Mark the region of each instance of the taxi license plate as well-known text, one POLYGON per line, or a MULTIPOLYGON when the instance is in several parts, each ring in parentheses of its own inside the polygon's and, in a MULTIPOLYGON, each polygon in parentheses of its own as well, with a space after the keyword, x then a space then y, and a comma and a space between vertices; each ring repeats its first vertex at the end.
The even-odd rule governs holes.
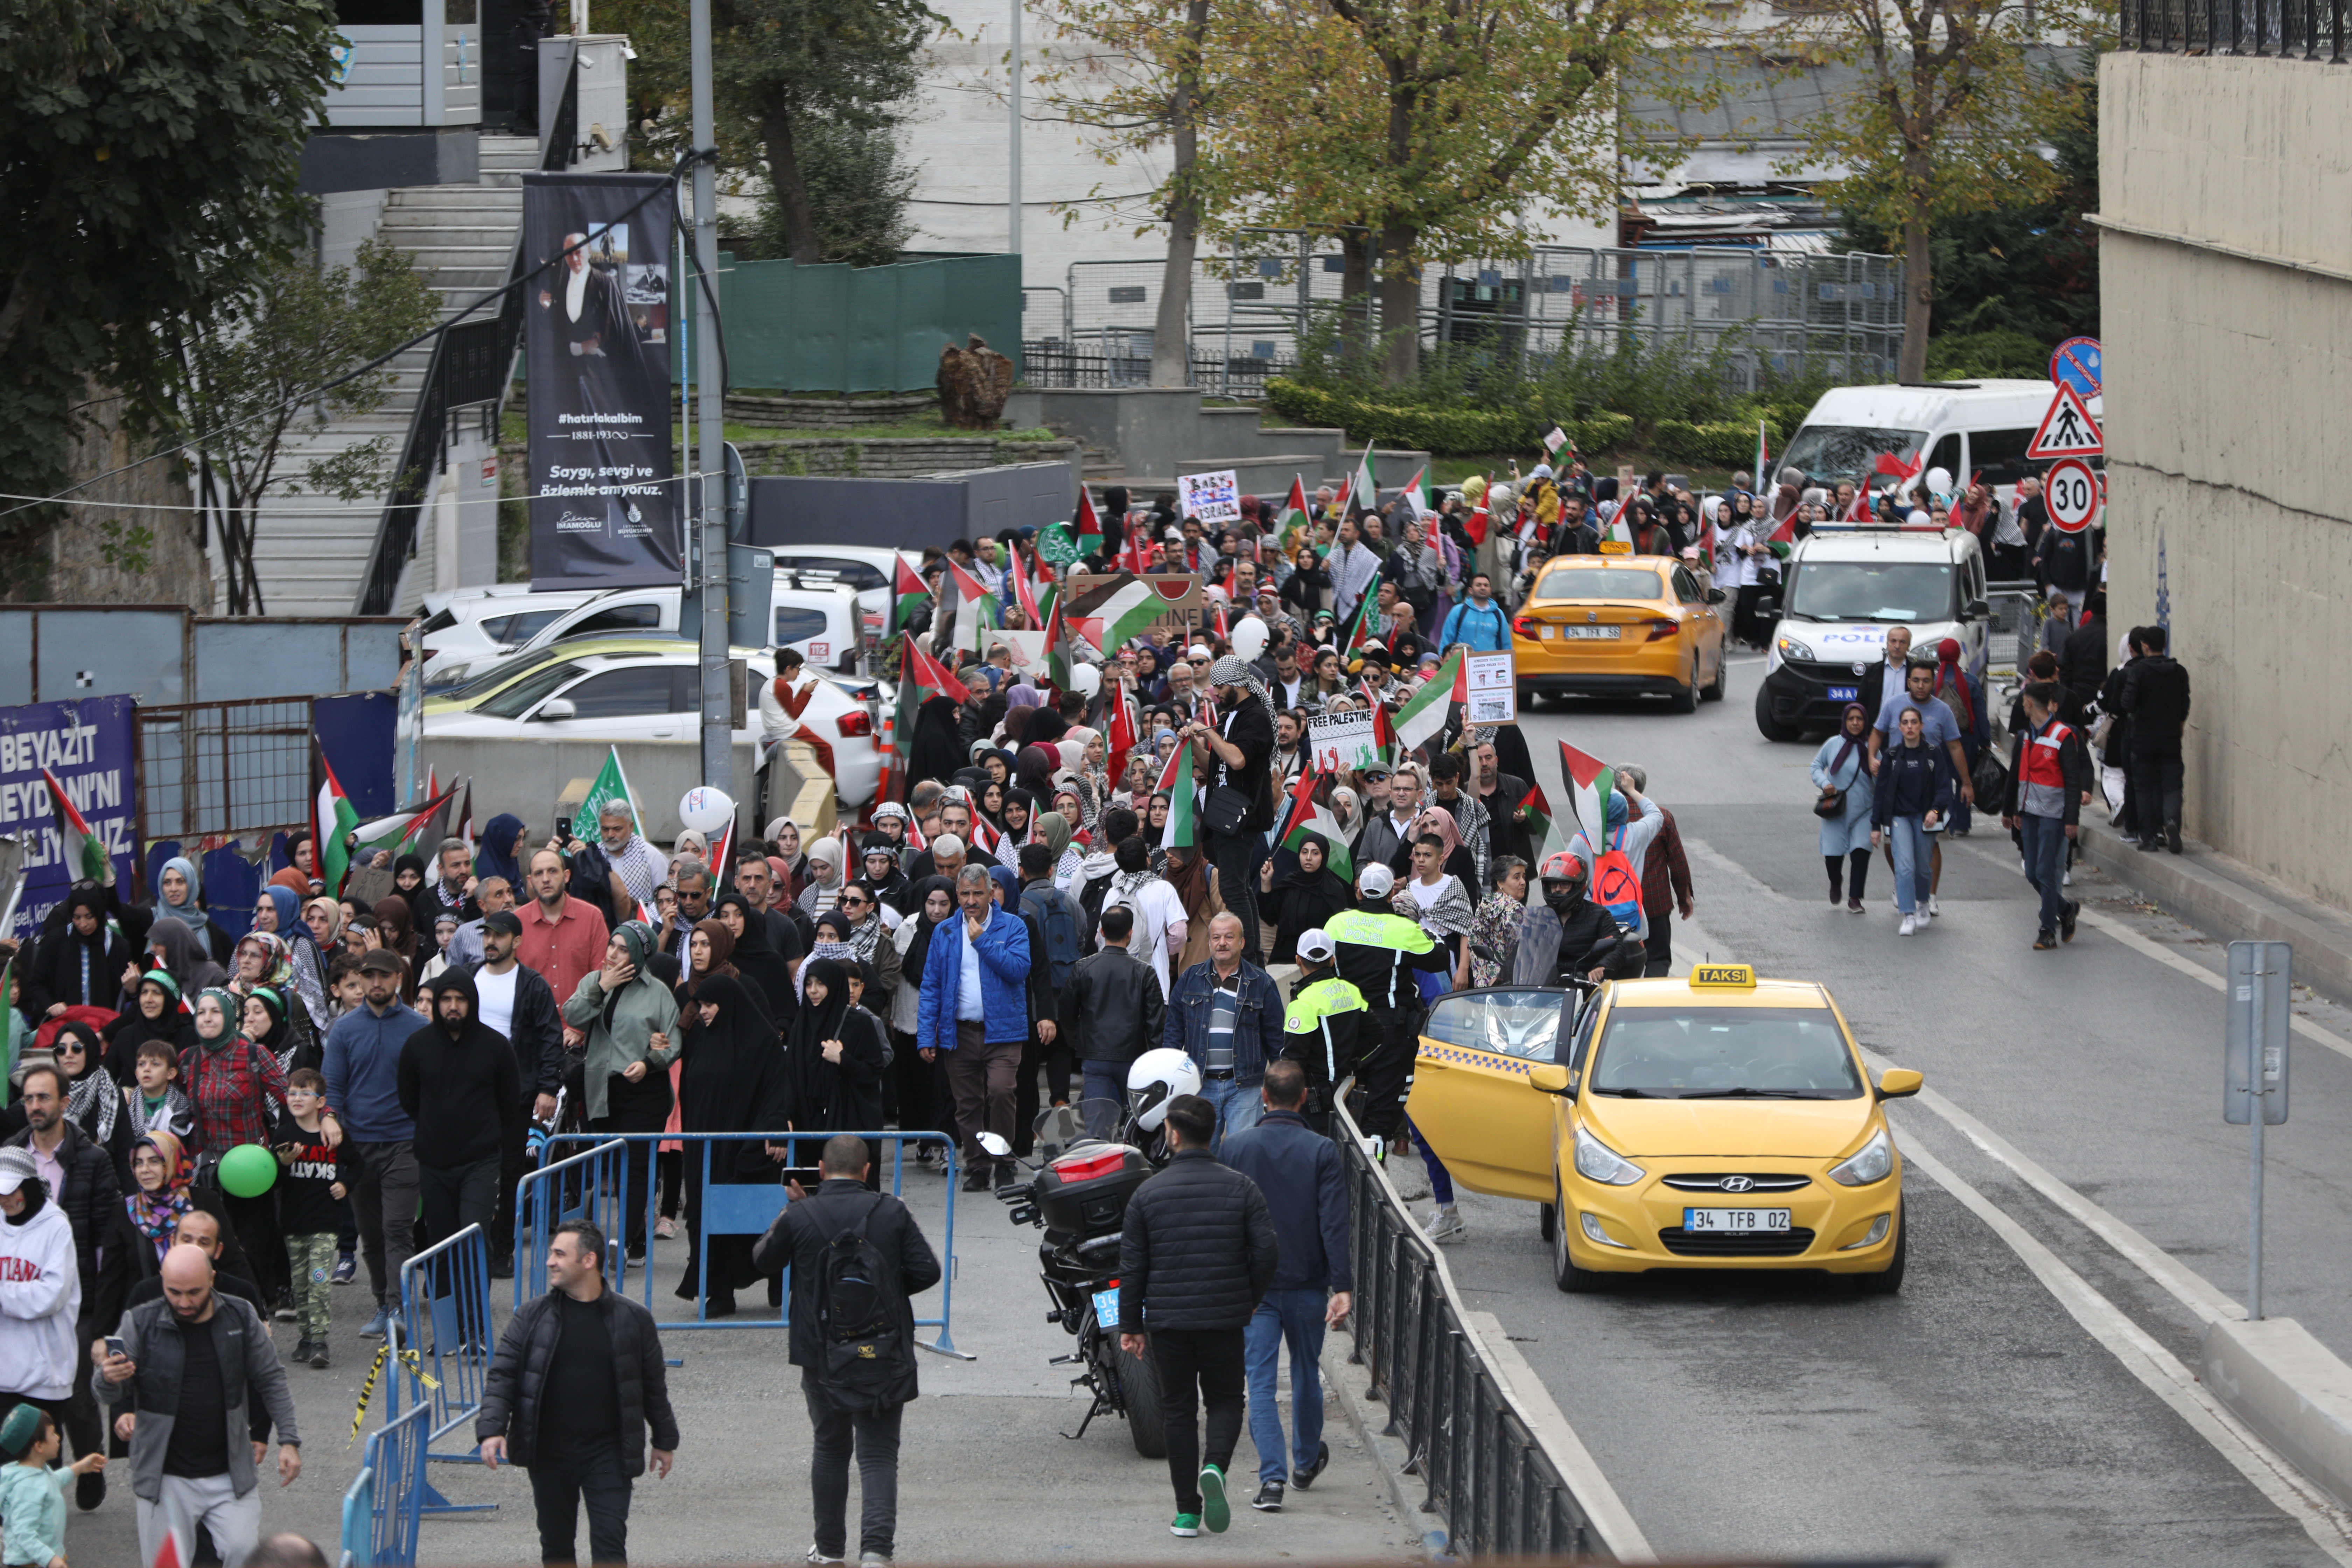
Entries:
POLYGON ((1686 1208, 1684 1212, 1684 1229, 1695 1233, 1749 1233, 1787 1232, 1790 1227, 1790 1211, 1787 1209, 1686 1208))
POLYGON ((1579 625, 1560 627, 1560 636, 1565 639, 1585 639, 1617 640, 1622 638, 1622 627, 1617 626, 1579 625))
POLYGON ((1851 701, 1858 699, 1858 687, 1849 686, 1832 686, 1827 689, 1827 696, 1831 700, 1851 701))
POLYGON ((1119 1310, 1118 1306, 1119 1289, 1113 1288, 1096 1292, 1094 1298, 1098 1324, 1103 1330, 1115 1330, 1118 1325, 1119 1310))

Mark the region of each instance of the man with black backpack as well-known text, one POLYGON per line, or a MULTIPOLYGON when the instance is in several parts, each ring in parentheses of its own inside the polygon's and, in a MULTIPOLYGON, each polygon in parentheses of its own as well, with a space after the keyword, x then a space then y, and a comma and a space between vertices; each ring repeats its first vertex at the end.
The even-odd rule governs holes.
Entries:
POLYGON ((1076 900, 1055 886, 1053 853, 1045 844, 1027 844, 1019 848, 1020 910, 1034 923, 1031 951, 1039 957, 1033 984, 1038 1023, 1033 1041, 1036 1060, 1024 1063, 1022 1092, 1016 1115, 1017 1127, 1033 1126, 1037 1112, 1035 1068, 1045 1066, 1047 1095, 1053 1104, 1067 1103, 1076 1064, 1066 1013, 1059 1004, 1082 952, 1083 913, 1076 900))
POLYGON ((912 1296, 940 1282, 942 1268, 913 1216, 897 1197, 867 1190, 868 1152, 865 1141, 845 1132, 826 1140, 819 1162, 823 1180, 814 1194, 790 1184, 790 1202, 753 1249, 753 1266, 762 1275, 791 1267, 789 1361, 801 1368, 814 1433, 810 1469, 815 1537, 807 1562, 837 1565, 845 1561, 848 1465, 854 1447, 861 1477, 861 1568, 887 1568, 895 1548, 898 1454, 902 1407, 918 1394, 912 1296))

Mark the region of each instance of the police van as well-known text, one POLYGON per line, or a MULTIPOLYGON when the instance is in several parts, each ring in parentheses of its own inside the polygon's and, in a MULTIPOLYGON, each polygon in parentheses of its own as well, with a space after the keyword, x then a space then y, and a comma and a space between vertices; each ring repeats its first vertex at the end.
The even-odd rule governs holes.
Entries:
POLYGON ((1784 742, 1835 729, 1846 703, 1858 700, 1870 665, 1884 660, 1886 635, 1896 625, 1911 629, 1913 654, 1931 652, 1943 638, 1961 643, 1961 663, 1980 688, 1989 661, 1989 614, 1985 562, 1977 537, 1963 528, 1823 523, 1796 542, 1785 564, 1778 622, 1769 645, 1765 675, 1754 708, 1759 731, 1769 741, 1784 742))

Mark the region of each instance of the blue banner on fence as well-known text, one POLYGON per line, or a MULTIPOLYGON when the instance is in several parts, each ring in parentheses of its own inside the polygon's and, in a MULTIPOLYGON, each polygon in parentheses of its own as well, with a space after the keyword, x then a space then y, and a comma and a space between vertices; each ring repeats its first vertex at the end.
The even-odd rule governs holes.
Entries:
POLYGON ((24 890, 5 935, 20 940, 33 931, 69 889, 75 872, 64 862, 56 819, 43 770, 54 776, 104 844, 127 896, 136 852, 134 700, 125 695, 0 708, 0 833, 20 835, 26 846, 24 890))

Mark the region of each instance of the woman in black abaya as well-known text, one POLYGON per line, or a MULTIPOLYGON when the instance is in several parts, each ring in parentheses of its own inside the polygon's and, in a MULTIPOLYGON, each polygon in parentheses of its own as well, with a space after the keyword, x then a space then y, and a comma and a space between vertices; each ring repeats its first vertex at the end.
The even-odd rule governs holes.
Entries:
POLYGON ((740 892, 729 891, 715 901, 712 916, 727 927, 734 942, 730 960, 761 1013, 781 1029, 791 1021, 795 1009, 793 979, 783 957, 771 945, 765 919, 740 892))
MULTIPOLYGON (((783 1058, 772 1023, 738 977, 710 973, 700 979, 680 1021, 684 1031, 679 1087, 680 1131, 688 1134, 778 1131, 785 1126, 787 1095, 783 1058)), ((736 1311, 734 1292, 760 1278, 750 1262, 755 1237, 743 1235, 709 1237, 707 1314, 716 1319, 736 1311)), ((709 1142, 707 1158, 713 1185, 775 1184, 779 1174, 763 1140, 709 1142)), ((685 1215, 689 1248, 684 1275, 675 1291, 679 1300, 693 1300, 701 1283, 700 1237, 704 1145, 689 1142, 685 1152, 685 1215)))
MULTIPOLYGON (((803 963, 804 1000, 788 1035, 784 1058, 788 1123, 795 1135, 878 1130, 882 1115, 881 1077, 885 1069, 885 1049, 877 1024, 871 1015, 851 1006, 846 969, 837 959, 812 957, 803 963)), ((869 1142, 869 1186, 881 1167, 878 1154, 869 1142)))

